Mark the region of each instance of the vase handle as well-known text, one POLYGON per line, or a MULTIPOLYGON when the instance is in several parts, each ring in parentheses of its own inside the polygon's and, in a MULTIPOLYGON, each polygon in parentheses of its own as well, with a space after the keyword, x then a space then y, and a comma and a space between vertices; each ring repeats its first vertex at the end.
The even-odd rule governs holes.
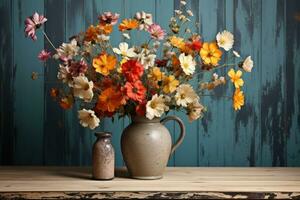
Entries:
POLYGON ((164 124, 168 121, 173 120, 177 122, 179 124, 180 128, 180 133, 179 137, 175 143, 173 144, 171 149, 170 156, 172 155, 178 146, 180 146, 183 141, 183 140, 185 136, 185 128, 184 124, 182 120, 176 116, 168 116, 164 118, 160 121, 163 125, 164 124))

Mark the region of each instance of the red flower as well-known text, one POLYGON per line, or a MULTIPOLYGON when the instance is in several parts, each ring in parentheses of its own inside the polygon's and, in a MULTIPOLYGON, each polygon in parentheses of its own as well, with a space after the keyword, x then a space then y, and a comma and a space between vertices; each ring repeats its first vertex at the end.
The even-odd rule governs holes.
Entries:
POLYGON ((72 62, 70 63, 69 68, 70 72, 72 76, 77 76, 85 74, 88 68, 88 66, 84 60, 80 60, 82 61, 72 62))
POLYGON ((200 51, 200 50, 202 46, 202 40, 201 42, 200 37, 196 37, 198 36, 194 37, 193 36, 190 40, 192 41, 186 43, 186 46, 194 51, 200 51))
POLYGON ((133 82, 127 82, 124 87, 125 92, 127 96, 128 97, 133 100, 139 102, 143 102, 145 100, 146 94, 146 88, 145 88, 140 80, 139 80, 132 83, 133 82))
POLYGON ((145 116, 146 112, 146 107, 147 101, 146 100, 144 101, 137 106, 136 109, 136 114, 139 116, 145 116))
POLYGON ((127 81, 132 82, 134 82, 140 79, 140 78, 143 74, 144 70, 143 66, 136 60, 128 60, 128 61, 122 64, 122 72, 125 77, 126 77, 127 81))
POLYGON ((45 51, 47 50, 43 50, 39 53, 38 57, 41 61, 45 62, 47 60, 51 57, 51 52, 45 51))

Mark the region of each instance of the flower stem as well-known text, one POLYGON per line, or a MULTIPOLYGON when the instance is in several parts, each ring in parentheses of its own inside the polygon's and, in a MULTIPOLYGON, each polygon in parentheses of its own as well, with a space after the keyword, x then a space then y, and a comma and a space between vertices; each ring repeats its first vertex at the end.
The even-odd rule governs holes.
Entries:
POLYGON ((43 34, 47 40, 53 48, 56 52, 57 51, 56 47, 55 47, 47 35, 44 31, 43 29, 42 33, 43 31, 43 34))

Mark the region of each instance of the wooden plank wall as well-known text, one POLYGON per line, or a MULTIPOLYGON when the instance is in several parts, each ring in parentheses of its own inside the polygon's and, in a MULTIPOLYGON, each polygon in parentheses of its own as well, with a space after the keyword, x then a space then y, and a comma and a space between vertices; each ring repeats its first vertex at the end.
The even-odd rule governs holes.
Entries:
MULTIPOLYGON (((243 56, 252 55, 255 65, 253 72, 244 76, 245 82, 246 106, 239 112, 234 112, 231 107, 231 102, 224 100, 220 96, 233 93, 233 89, 230 84, 215 91, 216 97, 206 97, 201 100, 207 106, 208 111, 203 119, 190 124, 184 114, 171 112, 184 120, 188 131, 184 142, 171 158, 169 162, 169 166, 300 166, 300 34, 300 1, 293 0, 188 0, 188 4, 192 9, 200 26, 195 30, 200 33, 205 41, 213 40, 217 32, 226 29, 233 32, 235 36, 235 50, 241 52, 243 56)), ((98 14, 108 10, 120 13, 124 18, 132 16, 136 12, 142 10, 153 13, 154 20, 166 28, 174 8, 178 8, 179 0, 43 0, 1 0, 0 5, 0 106, 1 115, 0 152, 0 165, 91 165, 91 148, 95 138, 92 131, 84 129, 78 124, 76 106, 71 110, 63 112, 49 96, 49 90, 53 87, 63 87, 56 80, 56 67, 54 62, 48 62, 44 65, 37 60, 37 54, 42 48, 51 48, 39 31, 37 42, 33 42, 24 37, 23 28, 25 18, 35 12, 44 13, 49 20, 44 28, 56 46, 67 40, 69 36, 84 30, 92 23, 96 23, 98 14), (38 80, 32 81, 30 77, 33 70, 41 74, 38 80)), ((116 164, 120 167, 123 163, 119 144, 122 129, 130 123, 128 119, 117 120, 113 123, 106 119, 101 121, 101 129, 113 132, 113 142, 116 152, 116 164)), ((178 126, 171 121, 167 125, 174 140, 178 135, 178 126)), ((144 40, 145 34, 133 35, 136 44, 144 40)), ((112 34, 114 47, 122 40, 118 34, 112 34)), ((203 74, 198 79, 210 77, 210 74, 203 74)), ((192 84, 198 84, 196 79, 192 84)))

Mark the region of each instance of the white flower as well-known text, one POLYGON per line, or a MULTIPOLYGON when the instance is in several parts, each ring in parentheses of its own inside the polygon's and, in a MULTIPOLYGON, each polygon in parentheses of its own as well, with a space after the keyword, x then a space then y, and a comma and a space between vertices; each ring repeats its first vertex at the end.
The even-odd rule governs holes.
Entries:
POLYGON ((233 34, 228 31, 224 30, 223 32, 219 32, 216 37, 217 42, 218 46, 226 50, 227 51, 231 49, 233 45, 234 41, 234 37, 233 34))
POLYGON ((151 54, 147 55, 143 54, 141 57, 140 61, 142 65, 143 65, 145 69, 148 69, 149 67, 153 67, 155 63, 156 54, 155 56, 155 54, 151 54))
POLYGON ((183 52, 181 55, 180 53, 179 59, 181 67, 186 75, 190 75, 194 73, 195 69, 196 63, 192 56, 191 55, 185 56, 185 55, 183 52))
POLYGON ((101 41, 108 41, 110 38, 110 36, 103 34, 101 34, 96 37, 101 41))
POLYGON ((160 42, 156 40, 157 41, 153 42, 153 47, 155 48, 159 48, 160 44, 160 42))
POLYGON ((240 56, 240 54, 236 51, 233 50, 233 52, 234 56, 239 58, 240 56))
POLYGON ((72 77, 70 73, 69 68, 68 66, 65 66, 61 64, 59 64, 58 75, 57 73, 57 78, 63 82, 63 83, 67 83, 70 87, 72 84, 72 77))
POLYGON ((124 38, 129 39, 130 39, 130 35, 128 33, 124 33, 122 34, 124 38))
POLYGON ((181 15, 182 13, 182 11, 178 10, 174 10, 175 14, 177 15, 181 15))
POLYGON ((54 58, 59 59, 59 58, 63 60, 67 60, 71 59, 78 54, 79 48, 77 45, 77 41, 74 39, 69 43, 63 43, 57 50, 57 54, 54 55, 54 58))
POLYGON ((181 0, 180 3, 180 4, 185 5, 186 5, 186 1, 185 0, 181 0))
POLYGON ((191 85, 187 84, 181 84, 176 90, 175 101, 176 99, 176 104, 179 106, 187 107, 188 104, 193 102, 199 99, 199 98, 193 89, 191 85))
POLYGON ((251 56, 248 56, 244 61, 242 67, 246 72, 251 72, 253 67, 253 59, 252 61, 251 56))
POLYGON ((90 102, 92 100, 93 96, 93 83, 92 81, 88 81, 87 77, 83 76, 78 76, 73 78, 73 83, 72 87, 73 87, 74 96, 82 99, 86 102, 90 102))
POLYGON ((190 10, 188 10, 186 11, 189 16, 194 16, 192 11, 190 10))
POLYGON ((201 104, 200 104, 198 100, 196 101, 195 101, 188 105, 188 117, 190 122, 198 119, 198 118, 202 117, 203 112, 204 110, 204 106, 201 104))
POLYGON ((113 48, 113 51, 117 54, 122 55, 124 57, 135 57, 136 55, 135 51, 134 53, 134 48, 129 48, 128 44, 125 42, 123 42, 119 44, 119 49, 117 48, 113 48))
POLYGON ((155 94, 150 101, 147 102, 146 107, 146 117, 151 120, 152 119, 155 117, 161 117, 164 113, 165 112, 169 110, 169 108, 166 104, 171 100, 169 98, 163 95, 157 96, 159 95, 155 94))
POLYGON ((212 78, 213 80, 217 80, 219 77, 217 73, 213 73, 212 78))
POLYGON ((94 129, 99 126, 100 121, 98 117, 95 114, 93 110, 89 110, 83 109, 78 111, 78 117, 80 121, 80 124, 84 127, 89 127, 90 129, 94 129))
POLYGON ((139 30, 144 30, 142 29, 146 30, 150 27, 149 26, 153 24, 152 16, 153 15, 149 13, 145 13, 144 11, 140 11, 142 12, 137 12, 135 16, 136 19, 140 22, 139 25, 139 30))

